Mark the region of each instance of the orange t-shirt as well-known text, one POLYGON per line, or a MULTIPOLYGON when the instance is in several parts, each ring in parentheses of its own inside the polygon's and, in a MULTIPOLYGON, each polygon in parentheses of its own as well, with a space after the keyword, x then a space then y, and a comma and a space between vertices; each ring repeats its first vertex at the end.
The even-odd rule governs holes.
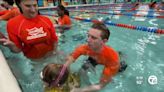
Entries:
POLYGON ((4 14, 1 16, 0 16, 2 20, 6 20, 6 21, 20 14, 19 9, 15 7, 13 8, 12 9, 5 12, 5 14, 4 14))
POLYGON ((65 15, 61 18, 60 16, 58 20, 59 25, 71 25, 71 20, 69 16, 67 15, 65 15))
POLYGON ((14 42, 18 48, 22 49, 23 53, 29 58, 35 59, 43 57, 47 52, 52 51, 54 47, 54 43, 58 41, 55 30, 52 23, 49 18, 48 18, 44 16, 38 15, 34 18, 30 19, 26 18, 21 14, 20 15, 13 18, 8 21, 7 26, 7 30, 10 40, 14 42))
MULTIPOLYGON (((114 49, 108 46, 103 46, 102 50, 99 53, 95 52, 91 49, 90 49, 88 45, 84 44, 85 45, 81 45, 75 49, 75 51, 70 55, 72 55, 74 59, 76 59, 81 55, 87 55, 91 57, 96 60, 97 63, 100 64, 104 65, 103 74, 106 78, 110 78, 116 74, 118 72, 120 63, 119 62, 119 56, 117 52, 115 51, 114 50, 114 49)), ((103 79, 101 80, 105 80, 107 79, 103 79)))

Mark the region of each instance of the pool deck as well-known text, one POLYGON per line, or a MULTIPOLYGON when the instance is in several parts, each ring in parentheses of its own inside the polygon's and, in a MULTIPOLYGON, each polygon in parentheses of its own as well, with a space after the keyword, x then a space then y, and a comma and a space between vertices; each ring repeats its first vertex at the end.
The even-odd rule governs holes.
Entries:
POLYGON ((22 92, 15 77, 14 76, 9 67, 6 60, 5 59, 3 54, 1 50, 0 51, 0 92, 22 92))

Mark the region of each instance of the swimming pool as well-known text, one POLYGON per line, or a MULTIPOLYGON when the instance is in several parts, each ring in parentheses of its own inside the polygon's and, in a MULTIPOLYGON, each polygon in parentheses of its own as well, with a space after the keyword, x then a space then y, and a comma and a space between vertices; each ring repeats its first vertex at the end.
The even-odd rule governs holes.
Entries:
MULTIPOLYGON (((164 53, 163 44, 164 36, 155 33, 139 31, 131 29, 128 29, 120 27, 108 25, 111 32, 110 40, 106 43, 111 46, 118 51, 120 51, 125 55, 124 60, 128 63, 128 67, 126 71, 114 77, 113 81, 110 83, 102 90, 99 92, 156 92, 163 92, 164 88, 163 89, 164 83, 164 62, 163 64, 164 56, 163 58, 164 53), (155 80, 149 80, 156 77, 153 76, 157 76, 157 85, 155 80)), ((0 47, 8 62, 23 90, 23 92, 42 92, 42 82, 39 77, 39 73, 42 67, 43 66, 36 66, 37 70, 33 71, 33 67, 28 59, 23 56, 22 53, 18 54, 14 54, 10 52, 7 48, 0 46, 0 47)), ((149 27, 155 27, 160 29, 164 29, 163 19, 153 18, 142 17, 126 16, 114 16, 96 13, 90 14, 81 12, 74 13, 70 12, 70 16, 76 17, 79 16, 86 19, 90 18, 91 19, 95 19, 104 20, 108 18, 108 21, 112 21, 113 23, 132 24, 130 25, 149 27)), ((73 25, 71 30, 64 33, 65 37, 64 38, 60 37, 59 40, 59 50, 63 51, 67 54, 69 53, 78 45, 86 42, 86 33, 92 24, 91 22, 81 21, 72 18, 73 25)), ((100 65, 96 67, 96 73, 88 73, 91 83, 97 83, 102 69, 104 67, 100 65)), ((72 72, 78 71, 83 60, 84 60, 88 57, 83 56, 78 59, 76 63, 71 66, 72 72)), ((1 27, 5 33, 5 22, 1 22, 1 27)), ((52 62, 59 59, 54 58, 50 58, 45 61, 52 62)), ((143 13, 135 11, 130 13, 137 13, 141 14, 143 13)), ((157 15, 159 13, 151 12, 151 14, 157 15)), ((104 12, 109 12, 108 10, 104 12)))

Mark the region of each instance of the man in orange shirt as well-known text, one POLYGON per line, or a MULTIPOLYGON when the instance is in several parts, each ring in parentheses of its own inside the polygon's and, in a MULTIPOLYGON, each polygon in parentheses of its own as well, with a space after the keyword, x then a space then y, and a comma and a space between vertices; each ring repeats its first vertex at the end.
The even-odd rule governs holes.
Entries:
POLYGON ((23 52, 25 56, 31 59, 40 59, 48 55, 54 51, 56 51, 58 40, 55 30, 52 23, 50 19, 44 16, 38 14, 37 0, 15 0, 16 3, 20 10, 21 14, 9 20, 7 24, 7 30, 9 38, 10 39, 0 39, 0 42, 3 42, 3 45, 8 46, 11 50, 12 51, 16 53, 23 52))
POLYGON ((89 56, 89 59, 93 66, 96 66, 94 65, 99 64, 104 65, 103 73, 98 84, 94 84, 87 87, 81 88, 76 88, 71 91, 72 92, 88 92, 97 91, 103 88, 107 83, 111 81, 113 76, 117 74, 120 68, 120 62, 118 53, 111 47, 104 44, 108 41, 110 35, 110 31, 108 29, 105 25, 106 24, 100 23, 96 23, 94 24, 93 24, 91 29, 88 31, 88 35, 87 44, 84 44, 77 47, 70 55, 67 59, 67 63, 66 61, 65 65, 68 66, 80 56, 83 55, 89 56))
POLYGON ((4 7, 8 10, 4 10, 0 12, 0 16, 1 14, 0 19, 1 20, 6 20, 6 21, 20 14, 19 9, 17 7, 13 7, 14 1, 12 0, 3 0, 3 3, 4 7))

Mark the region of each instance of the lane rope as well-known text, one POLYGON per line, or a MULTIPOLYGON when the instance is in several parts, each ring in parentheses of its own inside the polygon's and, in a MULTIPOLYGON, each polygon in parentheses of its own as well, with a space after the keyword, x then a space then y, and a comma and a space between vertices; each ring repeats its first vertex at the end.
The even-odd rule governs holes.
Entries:
MULTIPOLYGON (((159 34, 164 34, 164 29, 160 29, 151 27, 137 26, 125 24, 118 23, 114 23, 110 21, 103 22, 105 23, 105 24, 113 26, 121 27, 130 29, 142 31, 147 32, 159 34)), ((90 22, 94 23, 98 22, 102 22, 103 21, 95 20, 88 19, 76 17, 70 17, 70 18, 81 21, 86 22, 90 22)), ((41 15, 53 16, 51 17, 56 17, 56 15, 48 14, 43 14, 41 15)))

